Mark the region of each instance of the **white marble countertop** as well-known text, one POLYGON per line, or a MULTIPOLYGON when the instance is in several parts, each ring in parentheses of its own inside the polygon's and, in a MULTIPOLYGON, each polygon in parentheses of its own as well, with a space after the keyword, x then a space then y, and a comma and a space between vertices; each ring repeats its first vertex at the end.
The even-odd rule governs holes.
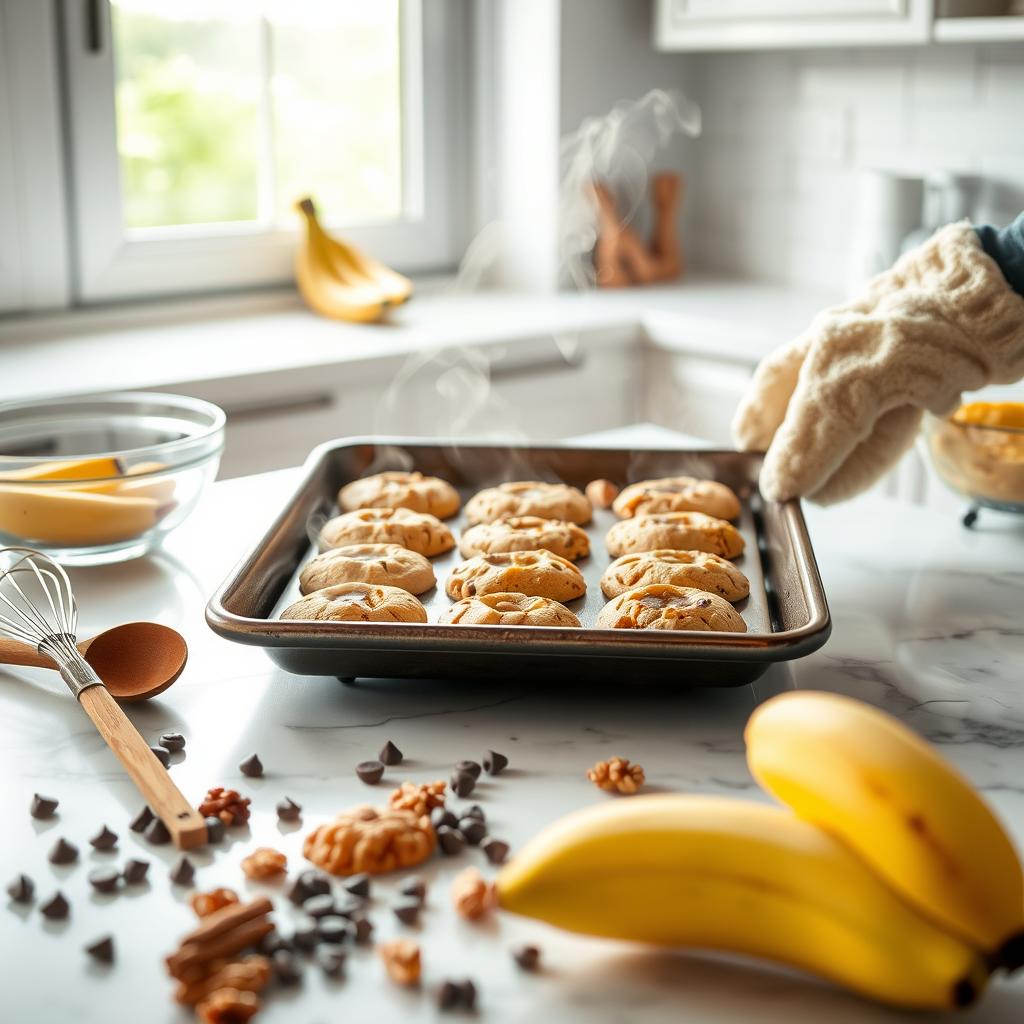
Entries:
MULTIPOLYGON (((871 498, 808 515, 835 626, 830 643, 808 659, 772 670, 753 686, 721 691, 552 695, 516 685, 368 681, 348 687, 331 678, 298 678, 280 672, 259 650, 235 646, 214 636, 203 623, 204 602, 285 497, 297 474, 288 471, 217 484, 206 504, 172 537, 165 554, 116 567, 74 571, 85 635, 125 619, 156 618, 185 632, 192 654, 182 679, 160 699, 128 711, 147 738, 178 729, 188 737, 187 756, 170 771, 189 798, 197 799, 213 784, 236 786, 254 799, 251 827, 211 854, 197 853, 197 885, 274 893, 275 887, 244 883, 238 862, 255 845, 276 845, 301 867, 301 839, 310 828, 354 803, 385 796, 357 781, 351 769, 391 738, 408 757, 390 780, 447 778, 453 761, 495 748, 510 756, 510 769, 473 794, 489 814, 493 832, 519 845, 540 826, 574 808, 607 799, 582 778, 585 768, 602 757, 620 753, 644 764, 652 789, 758 797, 744 763, 741 733, 746 717, 760 700, 792 686, 837 690, 878 703, 922 730, 984 792, 1024 845, 1024 735, 1020 693, 1024 683, 1024 633, 1020 619, 1024 526, 1008 517, 984 516, 974 534, 930 511, 871 498), (279 826, 273 805, 286 794, 304 806, 302 826, 279 826), (262 780, 244 779, 236 765, 255 751, 267 767, 262 780), (957 703, 934 703, 936 689, 957 703)), ((0 848, 0 880, 26 871, 37 883, 36 907, 3 907, 0 928, 0 1019, 11 1024, 181 1022, 192 1018, 172 1004, 162 960, 193 922, 184 891, 171 885, 167 869, 178 856, 171 847, 151 847, 126 826, 142 802, 57 677, 40 671, 0 671, 0 807, 7 837, 0 848), (94 895, 85 878, 92 867, 136 856, 152 861, 148 885, 109 896, 94 895), (118 960, 110 969, 91 963, 81 947, 107 932, 116 937, 118 960), (37 905, 59 887, 72 906, 67 922, 46 922, 37 905), (48 863, 45 852, 62 835, 82 850, 79 863, 61 868, 48 863), (60 799, 58 817, 40 823, 27 814, 35 790, 60 799), (87 839, 105 823, 121 835, 116 853, 93 852, 87 839)), ((345 979, 331 983, 310 963, 301 987, 269 994, 260 1022, 436 1021, 433 989, 443 977, 472 976, 480 989, 479 1020, 510 1022, 700 1022, 844 1024, 917 1020, 794 975, 719 958, 679 955, 570 936, 504 915, 480 927, 459 921, 448 906, 447 882, 467 863, 487 869, 479 852, 432 861, 423 873, 433 883, 419 933, 424 955, 424 991, 404 991, 389 983, 370 949, 353 951, 345 979), (542 947, 546 969, 535 976, 518 972, 506 950, 526 939, 542 947)), ((996 981, 979 1006, 956 1019, 1006 1024, 1024 1019, 1024 981, 996 981)), ((379 938, 403 932, 386 907, 395 882, 381 880, 372 912, 379 938)), ((284 930, 293 908, 279 898, 284 930)))

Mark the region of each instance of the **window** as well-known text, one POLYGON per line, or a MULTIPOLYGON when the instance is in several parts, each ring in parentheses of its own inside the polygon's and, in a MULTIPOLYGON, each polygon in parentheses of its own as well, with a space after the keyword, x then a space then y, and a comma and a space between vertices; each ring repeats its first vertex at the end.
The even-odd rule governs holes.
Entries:
POLYGON ((454 264, 461 239, 454 193, 460 150, 458 4, 395 0, 63 0, 67 109, 78 295, 86 301, 255 285, 288 280, 297 226, 293 203, 306 194, 314 196, 327 223, 386 261, 406 270, 438 269, 454 264))

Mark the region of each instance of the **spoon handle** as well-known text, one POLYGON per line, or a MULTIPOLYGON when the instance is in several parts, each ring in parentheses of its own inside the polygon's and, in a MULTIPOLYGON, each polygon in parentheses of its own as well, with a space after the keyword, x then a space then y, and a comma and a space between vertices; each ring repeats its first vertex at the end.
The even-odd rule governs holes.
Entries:
POLYGON ((187 849, 203 845, 208 840, 204 817, 189 803, 117 703, 104 686, 94 685, 80 691, 78 700, 103 738, 131 777, 153 811, 165 824, 176 846, 187 849))

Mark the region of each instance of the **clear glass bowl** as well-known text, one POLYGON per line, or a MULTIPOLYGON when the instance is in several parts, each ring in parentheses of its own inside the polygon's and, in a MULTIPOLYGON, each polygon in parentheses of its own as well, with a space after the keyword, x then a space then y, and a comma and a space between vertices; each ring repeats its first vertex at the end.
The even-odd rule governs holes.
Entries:
POLYGON ((937 473, 950 488, 976 505, 1024 514, 1024 394, 999 392, 983 395, 991 401, 971 401, 960 407, 953 415, 945 419, 927 415, 925 421, 925 436, 932 463, 937 473))
POLYGON ((190 514, 208 484, 215 478, 224 442, 225 413, 211 403, 183 396, 142 392, 48 399, 0 404, 0 545, 23 545, 40 549, 66 565, 92 565, 127 560, 147 553, 190 514))

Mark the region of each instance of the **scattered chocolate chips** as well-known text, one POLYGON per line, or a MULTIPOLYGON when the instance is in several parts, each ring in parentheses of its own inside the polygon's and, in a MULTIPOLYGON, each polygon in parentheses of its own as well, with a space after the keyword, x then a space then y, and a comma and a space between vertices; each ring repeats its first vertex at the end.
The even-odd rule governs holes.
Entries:
POLYGON ((402 923, 408 925, 413 925, 417 923, 422 908, 422 904, 420 900, 414 896, 402 898, 393 905, 392 909, 395 916, 402 923))
POLYGON ((456 795, 460 797, 465 797, 470 795, 475 787, 476 781, 475 777, 469 772, 465 771, 456 771, 451 777, 449 781, 449 786, 456 795))
POLYGON ((129 826, 131 830, 137 833, 143 833, 150 824, 154 820, 155 816, 147 804, 142 809, 131 822, 129 826))
POLYGON ((86 953, 97 961, 107 964, 113 963, 114 957, 114 945, 112 937, 107 935, 84 947, 86 953))
POLYGON ((299 820, 302 810, 301 806, 288 797, 286 797, 277 803, 276 808, 277 818, 282 821, 293 822, 299 820))
POLYGON ((352 919, 352 923, 355 927, 355 940, 357 944, 367 944, 371 941, 373 932, 373 926, 371 921, 364 916, 358 916, 352 919))
POLYGON ((482 821, 486 821, 486 816, 484 810, 477 804, 475 804, 460 812, 460 817, 471 817, 476 818, 482 821))
POLYGON ((528 971, 534 971, 538 969, 540 960, 540 952, 538 947, 531 945, 522 945, 512 949, 512 956, 518 966, 522 969, 528 971))
POLYGON ((371 760, 358 763, 355 770, 357 777, 363 782, 367 784, 372 785, 379 783, 383 776, 385 767, 381 761, 377 760, 371 760))
POLYGON ((183 750, 187 744, 185 738, 181 733, 172 732, 161 735, 158 741, 159 745, 169 751, 176 752, 183 750))
POLYGON ((479 845, 487 833, 486 823, 477 818, 468 816, 458 820, 457 826, 459 830, 470 845, 479 845))
POLYGON ((399 893, 404 896, 417 899, 420 903, 424 903, 427 890, 426 884, 422 878, 415 876, 405 880, 399 887, 399 893))
POLYGON ((455 766, 455 772, 466 772, 473 776, 474 780, 479 779, 482 769, 480 764, 471 760, 459 760, 455 766))
POLYGON ((353 919, 364 912, 365 908, 366 902, 363 898, 350 894, 346 894, 342 900, 336 903, 335 913, 350 919, 353 919))
POLYGON ((507 766, 509 762, 507 756, 489 749, 482 759, 483 769, 490 775, 495 776, 500 774, 507 766))
POLYGON ((462 834, 458 829, 447 826, 442 826, 437 832, 438 843, 443 853, 449 856, 456 855, 462 852, 467 844, 462 834))
POLYGON ((264 773, 264 769, 261 761, 257 754, 254 753, 238 765, 239 769, 245 777, 255 778, 262 777, 264 773))
POLYGON ((26 904, 31 902, 34 894, 34 884, 30 878, 24 874, 20 874, 7 886, 6 891, 11 900, 16 903, 26 904))
POLYGON ((59 865, 65 865, 75 862, 78 858, 78 849, 75 845, 68 842, 63 837, 58 839, 48 854, 48 858, 51 863, 59 865))
POLYGON ((44 796, 36 793, 33 797, 30 809, 32 817, 38 819, 47 819, 53 816, 59 804, 57 799, 44 796))
POLYGON ((324 974, 330 977, 336 977, 344 968, 347 957, 346 951, 335 946, 320 950, 317 954, 317 962, 324 974))
POLYGON ((108 893, 116 891, 121 876, 120 872, 113 868, 105 868, 101 867, 93 870, 89 873, 88 878, 89 883, 97 892, 108 893))
POLYGON ((311 870, 303 871, 291 881, 284 892, 286 896, 295 906, 300 906, 308 899, 313 896, 329 894, 331 887, 328 879, 318 872, 311 870))
POLYGON ((161 819, 154 817, 146 828, 144 834, 145 838, 153 845, 165 845, 170 842, 171 838, 169 831, 164 824, 161 819))
POLYGON ((40 911, 46 919, 55 920, 62 920, 67 918, 70 910, 70 906, 62 894, 58 891, 47 901, 40 906, 40 911))
POLYGON ((271 960, 276 980, 279 984, 287 986, 295 985, 302 979, 302 966, 292 953, 286 950, 279 950, 273 954, 271 960))
POLYGON ((149 862, 141 859, 129 859, 125 865, 122 874, 126 884, 140 884, 145 881, 149 866, 149 862))
POLYGON ((378 758, 385 766, 394 766, 400 764, 403 759, 402 751, 389 739, 379 752, 378 758))
POLYGON ((473 1012, 476 1006, 477 991, 474 983, 468 979, 459 982, 448 980, 444 981, 439 988, 437 1001, 439 1009, 443 1010, 462 1009, 473 1012))
POLYGON ((370 876, 365 873, 359 873, 348 877, 343 884, 344 890, 351 895, 361 897, 365 899, 370 896, 370 889, 371 885, 370 876))
POLYGON ((268 957, 279 950, 283 949, 288 950, 292 948, 291 942, 275 929, 264 936, 260 941, 257 947, 260 953, 268 957))
POLYGON ((481 848, 490 863, 497 865, 503 864, 507 857, 510 848, 508 843, 495 837, 488 837, 481 842, 481 848))
POLYGON ((298 923, 295 928, 292 938, 294 945, 300 949, 308 951, 314 949, 319 940, 319 934, 317 922, 313 919, 308 919, 298 923))
POLYGON ((302 904, 303 910, 312 917, 317 918, 337 913, 337 908, 334 896, 328 893, 309 896, 302 904))
POLYGON ((161 746, 151 746, 149 749, 165 768, 170 767, 170 755, 167 749, 161 746))
POLYGON ((99 851, 107 851, 113 849, 116 845, 118 841, 118 835, 114 832, 104 825, 98 833, 92 837, 89 841, 93 848, 99 851))
POLYGON ((454 813, 442 806, 433 808, 430 814, 431 823, 435 830, 443 826, 456 827, 459 822, 454 813))
POLYGON ((328 915, 318 920, 316 928, 319 939, 324 943, 337 945, 355 937, 355 926, 351 921, 344 917, 337 915, 328 915))
POLYGON ((225 833, 225 824, 219 817, 213 816, 209 816, 204 819, 207 831, 207 843, 219 843, 223 840, 225 833))
POLYGON ((195 867, 188 857, 182 856, 176 863, 172 869, 169 876, 172 883, 178 885, 187 886, 192 884, 195 874, 195 867))

